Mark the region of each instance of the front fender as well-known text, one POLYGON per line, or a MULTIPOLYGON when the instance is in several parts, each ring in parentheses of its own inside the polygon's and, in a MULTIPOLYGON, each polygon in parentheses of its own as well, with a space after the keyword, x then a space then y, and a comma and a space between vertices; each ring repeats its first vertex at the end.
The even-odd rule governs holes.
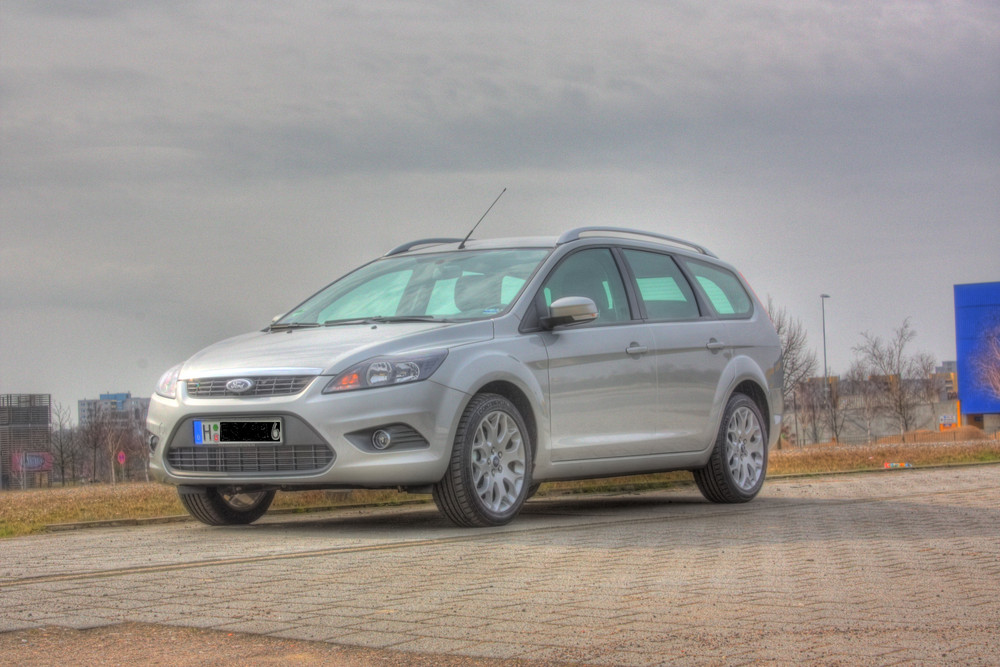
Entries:
MULTIPOLYGON (((466 394, 465 404, 486 387, 502 383, 512 388, 523 398, 522 408, 525 404, 532 414, 523 416, 535 422, 536 440, 534 446, 536 467, 540 456, 547 456, 550 430, 549 411, 546 398, 548 377, 546 366, 547 356, 542 342, 528 338, 511 339, 509 345, 497 345, 497 340, 491 341, 489 345, 467 345, 453 351, 449 356, 449 362, 433 377, 434 381, 466 394)), ((457 414, 450 428, 450 438, 454 441, 465 405, 457 414)))

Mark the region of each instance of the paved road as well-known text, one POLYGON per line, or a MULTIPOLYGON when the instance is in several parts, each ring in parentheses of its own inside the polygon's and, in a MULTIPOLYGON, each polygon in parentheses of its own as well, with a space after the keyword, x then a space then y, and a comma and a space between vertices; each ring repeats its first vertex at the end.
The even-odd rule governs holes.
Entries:
POLYGON ((1000 465, 953 469, 888 471, 884 473, 770 481, 756 502, 735 507, 705 504, 693 487, 630 495, 535 499, 511 526, 488 530, 453 529, 429 506, 268 517, 252 527, 212 529, 195 523, 76 531, 0 541, 0 634, 0 642, 46 626, 82 629, 130 622, 267 635, 267 639, 309 640, 413 654, 623 665, 813 661, 828 664, 1000 664, 1000 465))

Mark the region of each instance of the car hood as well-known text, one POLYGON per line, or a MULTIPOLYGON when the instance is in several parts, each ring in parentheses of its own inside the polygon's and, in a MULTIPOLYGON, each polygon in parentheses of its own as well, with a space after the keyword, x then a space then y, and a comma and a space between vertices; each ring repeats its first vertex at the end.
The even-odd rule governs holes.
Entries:
POLYGON ((389 323, 346 325, 305 329, 254 332, 228 339, 212 345, 197 353, 184 363, 180 376, 181 380, 237 375, 268 374, 334 374, 353 364, 375 356, 387 354, 396 355, 413 351, 445 348, 493 338, 493 322, 488 320, 462 323, 389 323))

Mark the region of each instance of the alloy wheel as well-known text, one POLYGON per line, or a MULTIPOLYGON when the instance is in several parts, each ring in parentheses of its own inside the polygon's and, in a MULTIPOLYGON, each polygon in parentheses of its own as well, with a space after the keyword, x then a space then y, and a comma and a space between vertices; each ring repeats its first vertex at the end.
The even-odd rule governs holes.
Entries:
POLYGON ((762 429, 755 414, 748 408, 744 406, 737 409, 732 415, 727 425, 726 437, 728 466, 734 482, 744 493, 753 490, 763 472, 765 446, 762 429))
POLYGON ((526 465, 526 454, 522 435, 514 418, 504 411, 493 411, 486 415, 477 426, 471 452, 472 476, 476 492, 484 507, 493 512, 504 512, 517 502, 524 484, 526 465))

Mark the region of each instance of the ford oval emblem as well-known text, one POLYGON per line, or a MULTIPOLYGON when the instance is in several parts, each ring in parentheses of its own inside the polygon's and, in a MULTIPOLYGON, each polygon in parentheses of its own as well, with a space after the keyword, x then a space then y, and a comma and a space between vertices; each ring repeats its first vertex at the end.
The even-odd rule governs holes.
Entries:
POLYGON ((253 380, 246 378, 237 378, 229 380, 226 384, 227 391, 238 394, 242 394, 245 393, 253 388, 255 384, 253 380))

